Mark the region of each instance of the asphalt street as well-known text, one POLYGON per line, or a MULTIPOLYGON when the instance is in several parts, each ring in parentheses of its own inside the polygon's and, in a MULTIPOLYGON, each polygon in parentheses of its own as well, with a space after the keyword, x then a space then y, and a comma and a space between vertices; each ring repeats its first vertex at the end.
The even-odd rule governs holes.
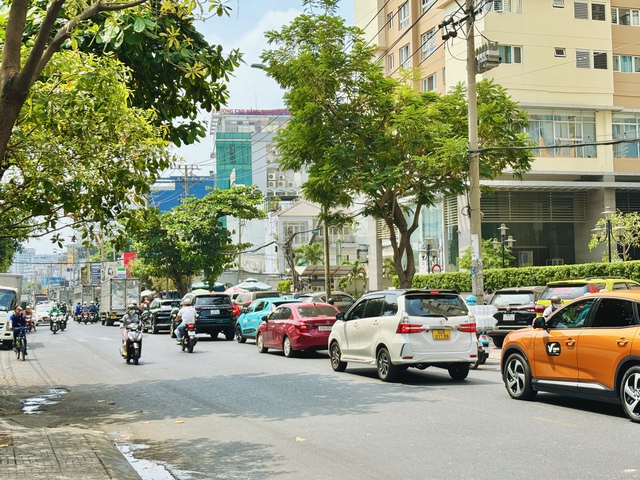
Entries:
POLYGON ((42 406, 39 414, 12 413, 11 418, 25 426, 80 427, 105 432, 116 444, 130 449, 135 457, 163 467, 172 477, 181 479, 278 478, 336 479, 455 478, 483 479, 576 478, 640 478, 640 464, 634 439, 640 434, 639 426, 628 421, 617 406, 540 394, 534 402, 514 401, 507 395, 498 372, 499 349, 492 349, 490 360, 462 382, 453 382, 446 371, 433 368, 422 371, 409 369, 395 385, 378 381, 374 367, 350 364, 345 373, 332 372, 326 352, 304 354, 290 360, 278 352, 259 354, 251 340, 244 344, 202 336, 192 355, 182 351, 167 334, 145 335, 140 366, 127 365, 118 354, 120 330, 116 327, 73 324, 64 332, 54 335, 42 328, 30 336, 30 355, 27 362, 18 362, 10 351, 0 351, 4 391, 17 397, 33 395, 53 387, 68 390, 51 404, 42 406))

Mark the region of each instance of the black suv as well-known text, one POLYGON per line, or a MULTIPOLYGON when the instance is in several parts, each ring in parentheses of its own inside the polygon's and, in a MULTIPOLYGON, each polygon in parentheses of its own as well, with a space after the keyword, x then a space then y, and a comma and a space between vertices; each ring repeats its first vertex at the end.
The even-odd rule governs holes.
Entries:
POLYGON ((148 308, 144 309, 141 315, 145 331, 150 331, 154 334, 158 333, 160 329, 165 329, 169 330, 171 327, 171 317, 172 311, 181 304, 179 299, 163 299, 155 298, 150 304, 148 308))
POLYGON ((518 287, 501 289, 496 291, 490 303, 498 309, 498 312, 493 315, 498 323, 486 334, 491 337, 496 347, 501 348, 503 344, 505 336, 511 331, 531 326, 536 314, 535 307, 537 302, 545 287, 541 286, 532 286, 528 287, 518 287))
MULTIPOLYGON (((222 332, 227 340, 234 340, 236 317, 233 313, 231 298, 228 294, 222 293, 212 292, 210 293, 187 293, 180 302, 180 308, 184 305, 185 300, 190 299, 197 312, 196 333, 203 333, 210 334, 213 338, 222 332)), ((178 309, 174 309, 172 316, 172 321, 171 334, 174 335, 174 331, 177 326, 175 319, 178 309)))

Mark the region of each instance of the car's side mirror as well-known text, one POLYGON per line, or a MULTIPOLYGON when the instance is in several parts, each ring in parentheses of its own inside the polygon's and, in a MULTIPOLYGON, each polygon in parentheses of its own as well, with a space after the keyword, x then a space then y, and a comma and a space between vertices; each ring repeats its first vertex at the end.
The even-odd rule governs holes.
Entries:
POLYGON ((345 316, 345 314, 344 312, 340 312, 336 314, 336 319, 339 320, 344 320, 345 316))
POLYGON ((266 322, 268 322, 268 318, 266 315, 262 317, 261 320, 261 321, 266 322))
POLYGON ((241 308, 240 311, 240 313, 244 314, 247 313, 248 309, 244 308, 241 308))
POLYGON ((536 317, 534 320, 533 324, 533 328, 544 329, 545 327, 545 318, 543 317, 536 317))

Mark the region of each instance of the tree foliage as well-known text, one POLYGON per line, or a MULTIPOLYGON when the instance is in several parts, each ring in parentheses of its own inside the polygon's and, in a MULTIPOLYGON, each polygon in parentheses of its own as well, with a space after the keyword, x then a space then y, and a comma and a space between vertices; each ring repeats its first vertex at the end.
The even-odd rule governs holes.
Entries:
MULTIPOLYGON (((487 270, 489 269, 502 268, 502 248, 496 249, 493 245, 492 240, 488 239, 482 241, 482 254, 483 268, 487 270)), ((464 252, 462 257, 458 258, 458 265, 460 269, 470 271, 472 266, 471 247, 468 247, 464 252)), ((505 245, 504 252, 504 267, 507 268, 511 266, 515 259, 509 247, 505 245)))
POLYGON ((363 292, 366 287, 367 275, 367 271, 364 264, 362 264, 358 259, 353 262, 344 262, 344 265, 351 265, 352 267, 351 271, 344 277, 339 281, 339 285, 342 290, 346 290, 347 287, 352 284, 354 285, 354 292, 356 297, 358 297, 358 281, 362 281, 363 292))
POLYGON ((323 264, 324 257, 324 253, 323 249, 322 244, 318 242, 315 242, 310 245, 303 245, 295 250, 295 255, 296 259, 295 261, 296 265, 316 265, 323 264))
POLYGON ((112 221, 117 219, 124 226, 131 218, 131 209, 142 206, 150 185, 171 162, 166 143, 152 123, 153 112, 130 107, 128 103, 127 72, 117 60, 71 51, 59 53, 42 71, 41 79, 35 83, 13 130, 1 171, 3 186, 0 192, 0 238, 23 239, 54 231, 60 227, 60 220, 65 219, 73 226, 84 229, 84 239, 97 230, 105 232, 115 226, 112 221))
MULTIPOLYGON (((433 204, 440 195, 463 193, 467 189, 469 168, 466 91, 461 85, 443 98, 432 92, 418 92, 406 86, 413 80, 410 71, 401 81, 386 77, 380 64, 373 60, 375 48, 367 46, 359 29, 345 26, 344 19, 334 16, 336 0, 303 0, 308 11, 280 30, 267 32, 268 42, 275 47, 262 54, 268 72, 285 90, 284 99, 293 117, 277 137, 283 167, 294 169, 307 168, 309 177, 304 193, 333 205, 350 205, 357 196, 364 198, 364 214, 383 220, 389 230, 395 265, 402 287, 410 287, 417 263, 410 238, 419 225, 419 214, 409 215, 405 201, 409 197, 413 211, 420 212, 422 207, 433 204), (312 13, 311 7, 320 7, 321 13, 312 13)), ((484 81, 478 85, 478 112, 480 143, 481 147, 526 146, 528 142, 523 131, 528 119, 500 86, 484 81)), ((491 179, 509 167, 517 177, 530 168, 530 150, 486 150, 481 156, 481 175, 491 179)))
POLYGON ((254 186, 235 186, 228 190, 213 189, 201 199, 189 197, 180 205, 165 213, 152 216, 140 230, 134 233, 136 241, 134 245, 140 259, 152 267, 150 275, 171 278, 177 289, 182 293, 186 292, 189 278, 196 274, 202 273, 204 282, 212 286, 220 274, 234 263, 238 252, 250 247, 249 243, 234 245, 232 241, 232 232, 225 228, 220 220, 229 215, 244 220, 265 218, 265 213, 259 207, 263 200, 261 194, 255 191, 254 186))
MULTIPOLYGON (((620 255, 622 255, 622 260, 626 261, 630 260, 630 255, 631 249, 640 247, 640 213, 634 212, 625 213, 618 211, 611 215, 611 252, 612 260, 620 259, 620 255)), ((597 222, 593 233, 588 244, 590 252, 596 248, 603 248, 602 261, 608 260, 608 239, 606 233, 607 224, 605 219, 601 218, 597 222)))

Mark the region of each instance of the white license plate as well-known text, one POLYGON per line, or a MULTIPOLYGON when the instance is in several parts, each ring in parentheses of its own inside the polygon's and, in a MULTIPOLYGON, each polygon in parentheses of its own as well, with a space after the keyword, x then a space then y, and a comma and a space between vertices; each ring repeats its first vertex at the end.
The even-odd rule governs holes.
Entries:
POLYGON ((196 333, 195 331, 191 330, 190 331, 189 329, 188 334, 191 337, 195 337, 196 333))
POLYGON ((319 326, 318 329, 320 331, 330 331, 332 328, 332 326, 319 326))
POLYGON ((220 310, 218 309, 212 309, 211 311, 210 309, 210 314, 213 315, 218 315, 220 314, 220 310))
POLYGON ((133 344, 134 348, 138 348, 139 347, 139 343, 138 342, 134 342, 133 344))
POLYGON ((515 314, 511 313, 506 313, 504 314, 503 315, 503 321, 514 321, 515 319, 515 314))

